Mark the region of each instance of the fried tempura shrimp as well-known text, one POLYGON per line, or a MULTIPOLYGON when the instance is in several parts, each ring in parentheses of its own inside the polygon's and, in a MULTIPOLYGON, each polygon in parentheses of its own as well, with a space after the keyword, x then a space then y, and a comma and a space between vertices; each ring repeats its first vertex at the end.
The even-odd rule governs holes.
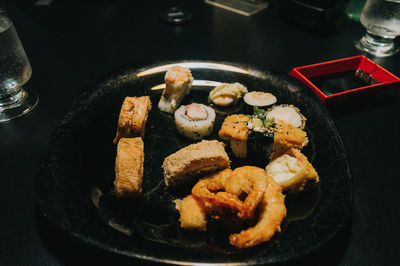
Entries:
POLYGON ((284 202, 284 196, 282 193, 282 188, 278 185, 275 182, 272 178, 268 177, 267 181, 268 185, 261 202, 261 211, 259 219, 256 225, 240 232, 240 233, 230 235, 230 243, 239 248, 246 248, 257 245, 263 242, 270 240, 276 231, 280 232, 280 225, 286 214, 286 208, 284 202))
POLYGON ((233 210, 238 212, 238 216, 242 216, 249 210, 243 201, 239 200, 238 196, 233 194, 217 190, 225 190, 226 179, 231 175, 232 171, 231 169, 226 169, 219 172, 209 175, 202 179, 194 186, 192 190, 192 194, 197 197, 204 201, 205 206, 213 210, 218 210, 222 207, 233 210))
POLYGON ((208 176, 200 180, 192 189, 192 194, 185 198, 180 206, 177 206, 181 215, 181 227, 188 229, 204 230, 206 222, 206 217, 211 214, 214 218, 218 218, 221 210, 225 210, 237 212, 237 216, 242 220, 246 220, 255 218, 254 213, 258 207, 260 212, 256 225, 240 232, 240 233, 230 235, 229 239, 231 244, 239 248, 246 248, 257 245, 263 242, 270 240, 276 231, 281 231, 280 226, 282 221, 286 215, 286 209, 282 192, 282 188, 270 177, 266 173, 263 169, 252 166, 243 166, 234 170, 226 169, 208 176), (248 194, 243 202, 240 199, 243 194, 248 194), (182 204, 186 202, 186 207, 182 204))
POLYGON ((243 166, 233 170, 227 169, 211 175, 199 181, 192 190, 192 194, 205 201, 210 208, 224 207, 238 212, 238 218, 247 219, 254 217, 254 212, 258 204, 262 199, 267 183, 267 177, 265 171, 260 168, 252 166, 243 166), (247 194, 245 200, 241 201, 238 197, 244 193, 247 194), (218 190, 225 190, 225 192, 213 192, 218 190))
POLYGON ((227 192, 238 196, 243 193, 248 194, 243 203, 249 208, 245 214, 239 213, 239 217, 244 219, 253 218, 255 209, 259 203, 262 199, 267 186, 267 177, 266 172, 262 169, 258 167, 250 166, 242 166, 234 170, 230 176, 225 179, 224 187, 227 192))

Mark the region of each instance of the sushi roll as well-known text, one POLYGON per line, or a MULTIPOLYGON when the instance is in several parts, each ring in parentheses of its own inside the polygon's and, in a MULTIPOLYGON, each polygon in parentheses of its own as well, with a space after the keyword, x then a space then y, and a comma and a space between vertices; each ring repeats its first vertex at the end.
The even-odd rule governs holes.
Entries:
POLYGON ((252 118, 246 115, 240 114, 233 115, 227 116, 224 120, 219 133, 220 138, 224 140, 229 140, 232 151, 237 158, 247 158, 247 141, 249 129, 247 126, 247 122, 252 118))
POLYGON ((211 91, 210 91, 208 99, 209 102, 214 104, 218 106, 226 107, 232 105, 236 105, 239 100, 248 92, 246 87, 240 83, 236 82, 231 84, 227 83, 223 83, 222 85, 218 86, 211 91))
POLYGON ((256 91, 252 91, 245 94, 243 99, 246 105, 246 113, 248 114, 252 114, 254 109, 254 107, 263 108, 265 109, 270 107, 276 103, 277 99, 273 94, 265 92, 256 91))
POLYGON ((306 121, 306 118, 301 114, 299 109, 296 107, 292 105, 285 104, 281 104, 273 107, 267 110, 266 115, 267 119, 271 119, 273 118, 278 124, 285 123, 291 125, 298 128, 304 129, 306 121))
POLYGON ((252 116, 240 114, 241 115, 233 115, 226 117, 219 132, 219 136, 223 139, 230 141, 232 151, 237 158, 246 158, 254 164, 263 164, 265 167, 265 163, 269 158, 273 150, 274 138, 274 124, 273 120, 267 120, 261 111, 260 113, 256 113, 252 116))
POLYGON ((274 142, 274 128, 275 124, 272 118, 271 120, 265 118, 265 114, 263 112, 255 113, 247 123, 247 126, 249 129, 247 141, 247 157, 249 161, 255 164, 265 166, 265 163, 268 162, 270 155, 272 154, 274 142))
POLYGON ((283 190, 289 193, 294 193, 298 192, 303 191, 307 182, 311 180, 318 184, 319 178, 318 174, 305 155, 304 155, 297 149, 293 148, 286 151, 286 152, 275 158, 267 165, 266 170, 267 175, 273 178, 277 184, 281 186, 283 190))
POLYGON ((225 119, 219 132, 220 139, 229 140, 232 152, 238 158, 246 158, 254 164, 264 166, 271 158, 279 155, 292 148, 301 149, 308 144, 308 140, 306 132, 301 129, 285 123, 277 124, 274 119, 267 118, 266 111, 254 106, 254 114, 251 116, 242 114, 227 116, 225 119))
POLYGON ((178 66, 174 66, 166 72, 165 78, 165 82, 166 86, 163 92, 159 102, 158 107, 161 111, 173 114, 174 112, 180 104, 185 95, 189 93, 191 86, 192 86, 193 78, 189 69, 183 67, 176 65, 178 66))
POLYGON ((193 103, 186 106, 182 106, 175 111, 174 115, 176 127, 178 132, 183 135, 191 139, 199 140, 206 136, 210 135, 213 130, 214 123, 216 116, 215 112, 212 108, 202 104, 193 103))

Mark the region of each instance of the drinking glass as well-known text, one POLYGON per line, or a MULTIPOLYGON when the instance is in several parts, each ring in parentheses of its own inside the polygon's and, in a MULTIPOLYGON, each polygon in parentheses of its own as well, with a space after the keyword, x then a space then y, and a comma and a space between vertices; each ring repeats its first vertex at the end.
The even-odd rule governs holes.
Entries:
POLYGON ((31 66, 25 52, 14 26, 5 9, 2 1, 0 0, 0 123, 11 120, 27 113, 33 109, 38 104, 38 98, 37 94, 31 91, 28 92, 21 87, 30 79, 32 72, 31 66))
POLYGON ((367 0, 360 17, 361 24, 366 28, 367 33, 356 43, 356 47, 360 50, 364 51, 378 57, 383 57, 390 56, 398 52, 399 48, 397 44, 394 42, 394 38, 400 34, 400 0, 367 0))

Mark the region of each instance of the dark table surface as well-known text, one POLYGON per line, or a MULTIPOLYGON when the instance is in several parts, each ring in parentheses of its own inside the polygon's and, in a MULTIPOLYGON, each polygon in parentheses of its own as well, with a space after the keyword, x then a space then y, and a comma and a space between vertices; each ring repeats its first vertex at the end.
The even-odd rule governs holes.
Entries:
MULTIPOLYGON (((364 29, 359 23, 348 21, 336 31, 318 32, 300 27, 282 18, 274 5, 254 16, 246 17, 207 5, 202 1, 114 1, 56 1, 48 6, 38 6, 29 1, 6 2, 7 6, 31 63, 34 74, 26 87, 36 90, 40 97, 40 103, 33 112, 10 123, 0 125, 0 171, 2 192, 0 198, 0 265, 52 265, 135 264, 139 261, 103 252, 76 242, 37 218, 35 206, 35 173, 40 156, 55 128, 77 97, 101 75, 120 66, 145 61, 180 59, 190 59, 239 62, 253 64, 269 70, 287 73, 294 67, 361 54, 354 47, 353 42, 362 36, 364 29), (178 3, 183 4, 194 16, 188 24, 177 26, 166 24, 160 20, 160 13, 167 7, 178 3)), ((294 264, 306 263, 310 265, 400 265, 400 226, 400 194, 397 190, 400 186, 400 157, 397 152, 400 148, 398 139, 400 130, 400 88, 395 88, 364 98, 355 98, 345 105, 334 105, 329 108, 343 140, 351 167, 354 186, 354 199, 351 225, 327 246, 294 264)), ((400 77, 400 54, 386 59, 373 59, 394 74, 400 77)))

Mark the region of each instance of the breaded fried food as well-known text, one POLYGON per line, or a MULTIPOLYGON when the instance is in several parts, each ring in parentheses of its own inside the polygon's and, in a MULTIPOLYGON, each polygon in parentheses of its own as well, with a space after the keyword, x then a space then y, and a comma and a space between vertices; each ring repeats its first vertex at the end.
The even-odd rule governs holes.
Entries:
POLYGON ((273 153, 270 157, 274 157, 284 152, 289 149, 294 148, 301 150, 305 146, 308 144, 307 134, 304 130, 300 129, 288 124, 282 123, 276 125, 274 132, 274 136, 273 153))
POLYGON ((118 143, 116 160, 115 163, 115 176, 114 187, 116 194, 118 198, 137 196, 141 194, 142 188, 143 169, 144 155, 144 144, 141 137, 134 138, 121 138, 118 143))
POLYGON ((174 201, 176 205, 176 209, 180 212, 180 227, 187 230, 191 230, 206 231, 207 217, 207 209, 202 200, 192 195, 190 195, 181 200, 179 199, 174 201))
POLYGON ((283 190, 292 193, 303 191, 305 186, 308 181, 312 180, 315 182, 319 182, 319 178, 318 174, 305 155, 301 153, 298 149, 292 148, 274 159, 267 165, 266 170, 267 175, 273 178, 277 184, 281 186, 283 190))
POLYGON ((190 145, 168 156, 164 161, 162 167, 164 171, 164 178, 166 186, 174 186, 177 184, 191 181, 194 177, 198 178, 200 175, 211 172, 224 169, 229 168, 230 164, 229 158, 225 150, 223 143, 215 140, 203 140, 203 141, 190 145))
POLYGON ((117 132, 113 141, 116 145, 121 138, 144 136, 145 128, 148 116, 148 113, 151 109, 151 102, 149 96, 143 96, 141 97, 126 97, 122 105, 119 117, 117 132))

